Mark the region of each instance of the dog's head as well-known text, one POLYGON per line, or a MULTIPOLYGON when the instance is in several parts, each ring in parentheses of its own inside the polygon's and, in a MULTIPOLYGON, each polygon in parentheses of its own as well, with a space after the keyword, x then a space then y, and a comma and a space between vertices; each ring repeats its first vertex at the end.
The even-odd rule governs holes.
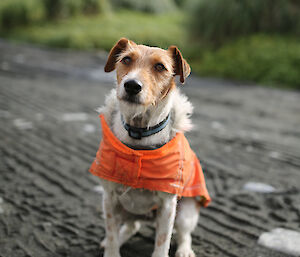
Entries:
POLYGON ((111 50, 105 67, 105 72, 110 72, 116 69, 118 87, 117 88, 117 95, 119 100, 131 104, 136 104, 146 106, 151 105, 155 105, 158 101, 162 99, 175 87, 174 76, 179 75, 180 77, 180 82, 183 83, 190 73, 190 66, 183 58, 179 49, 175 46, 171 46, 166 50, 154 47, 150 47, 142 45, 138 45, 132 41, 122 37, 111 50))

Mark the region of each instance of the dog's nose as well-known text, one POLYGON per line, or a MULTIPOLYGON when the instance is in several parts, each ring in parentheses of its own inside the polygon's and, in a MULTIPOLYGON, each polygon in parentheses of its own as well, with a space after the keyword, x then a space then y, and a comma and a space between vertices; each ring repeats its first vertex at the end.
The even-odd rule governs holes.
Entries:
POLYGON ((125 90, 127 94, 131 95, 135 95, 139 93, 141 91, 142 87, 140 83, 138 81, 134 80, 130 80, 126 82, 125 81, 124 86, 125 90))

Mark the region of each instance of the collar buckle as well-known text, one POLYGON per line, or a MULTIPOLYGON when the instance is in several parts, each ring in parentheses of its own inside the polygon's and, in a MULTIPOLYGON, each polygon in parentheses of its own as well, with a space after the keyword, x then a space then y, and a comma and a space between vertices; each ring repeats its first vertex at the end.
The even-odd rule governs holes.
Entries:
POLYGON ((131 129, 133 128, 129 127, 128 130, 128 135, 133 138, 136 139, 140 140, 142 137, 142 131, 135 131, 131 129))

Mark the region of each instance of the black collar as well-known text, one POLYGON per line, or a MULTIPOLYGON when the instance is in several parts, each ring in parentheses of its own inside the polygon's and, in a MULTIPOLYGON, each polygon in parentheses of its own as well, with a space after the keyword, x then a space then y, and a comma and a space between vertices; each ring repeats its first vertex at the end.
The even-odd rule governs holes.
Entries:
POLYGON ((150 136, 159 132, 166 127, 170 119, 170 114, 168 114, 168 116, 162 121, 158 124, 154 126, 148 128, 144 128, 134 127, 126 123, 125 122, 122 115, 121 114, 122 123, 124 127, 128 132, 128 135, 133 138, 136 139, 140 140, 141 139, 144 137, 146 137, 150 136))

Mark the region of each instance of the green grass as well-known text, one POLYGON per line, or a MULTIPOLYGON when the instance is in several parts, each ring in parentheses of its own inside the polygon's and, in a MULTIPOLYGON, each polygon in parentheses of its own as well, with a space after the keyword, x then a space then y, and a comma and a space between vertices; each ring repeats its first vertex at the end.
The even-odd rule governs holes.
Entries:
POLYGON ((176 5, 174 1, 175 0, 153 0, 149 1, 141 0, 111 0, 110 2, 113 8, 116 9, 124 8, 127 9, 139 11, 150 13, 157 13, 155 14, 161 13, 165 13, 170 12, 176 10, 176 5))
POLYGON ((159 15, 148 14, 131 11, 119 11, 119 12, 94 16, 78 16, 63 20, 56 21, 33 25, 26 27, 20 27, 2 35, 3 36, 19 41, 23 41, 46 45, 54 47, 58 47, 80 49, 91 49, 100 48, 108 51, 117 40, 122 37, 126 37, 141 44, 154 45, 165 48, 172 44, 183 45, 184 31, 183 26, 183 14, 179 13, 174 13, 159 15))
POLYGON ((22 25, 27 25, 32 23, 36 23, 42 20, 45 16, 45 10, 43 5, 40 0, 0 0, 0 31, 7 31, 15 27, 22 25))
POLYGON ((240 37, 259 33, 288 35, 291 34, 300 36, 300 0, 224 0, 198 0, 196 1, 192 1, 193 4, 189 7, 191 15, 190 23, 190 27, 192 35, 202 41, 206 41, 212 44, 220 46, 229 40, 236 39, 240 37))
POLYGON ((265 85, 276 86, 288 88, 296 88, 300 89, 300 45, 299 40, 280 36, 254 35, 230 42, 215 50, 211 50, 203 51, 201 55, 193 61, 193 69, 199 74, 206 76, 213 76, 258 82, 265 85))

